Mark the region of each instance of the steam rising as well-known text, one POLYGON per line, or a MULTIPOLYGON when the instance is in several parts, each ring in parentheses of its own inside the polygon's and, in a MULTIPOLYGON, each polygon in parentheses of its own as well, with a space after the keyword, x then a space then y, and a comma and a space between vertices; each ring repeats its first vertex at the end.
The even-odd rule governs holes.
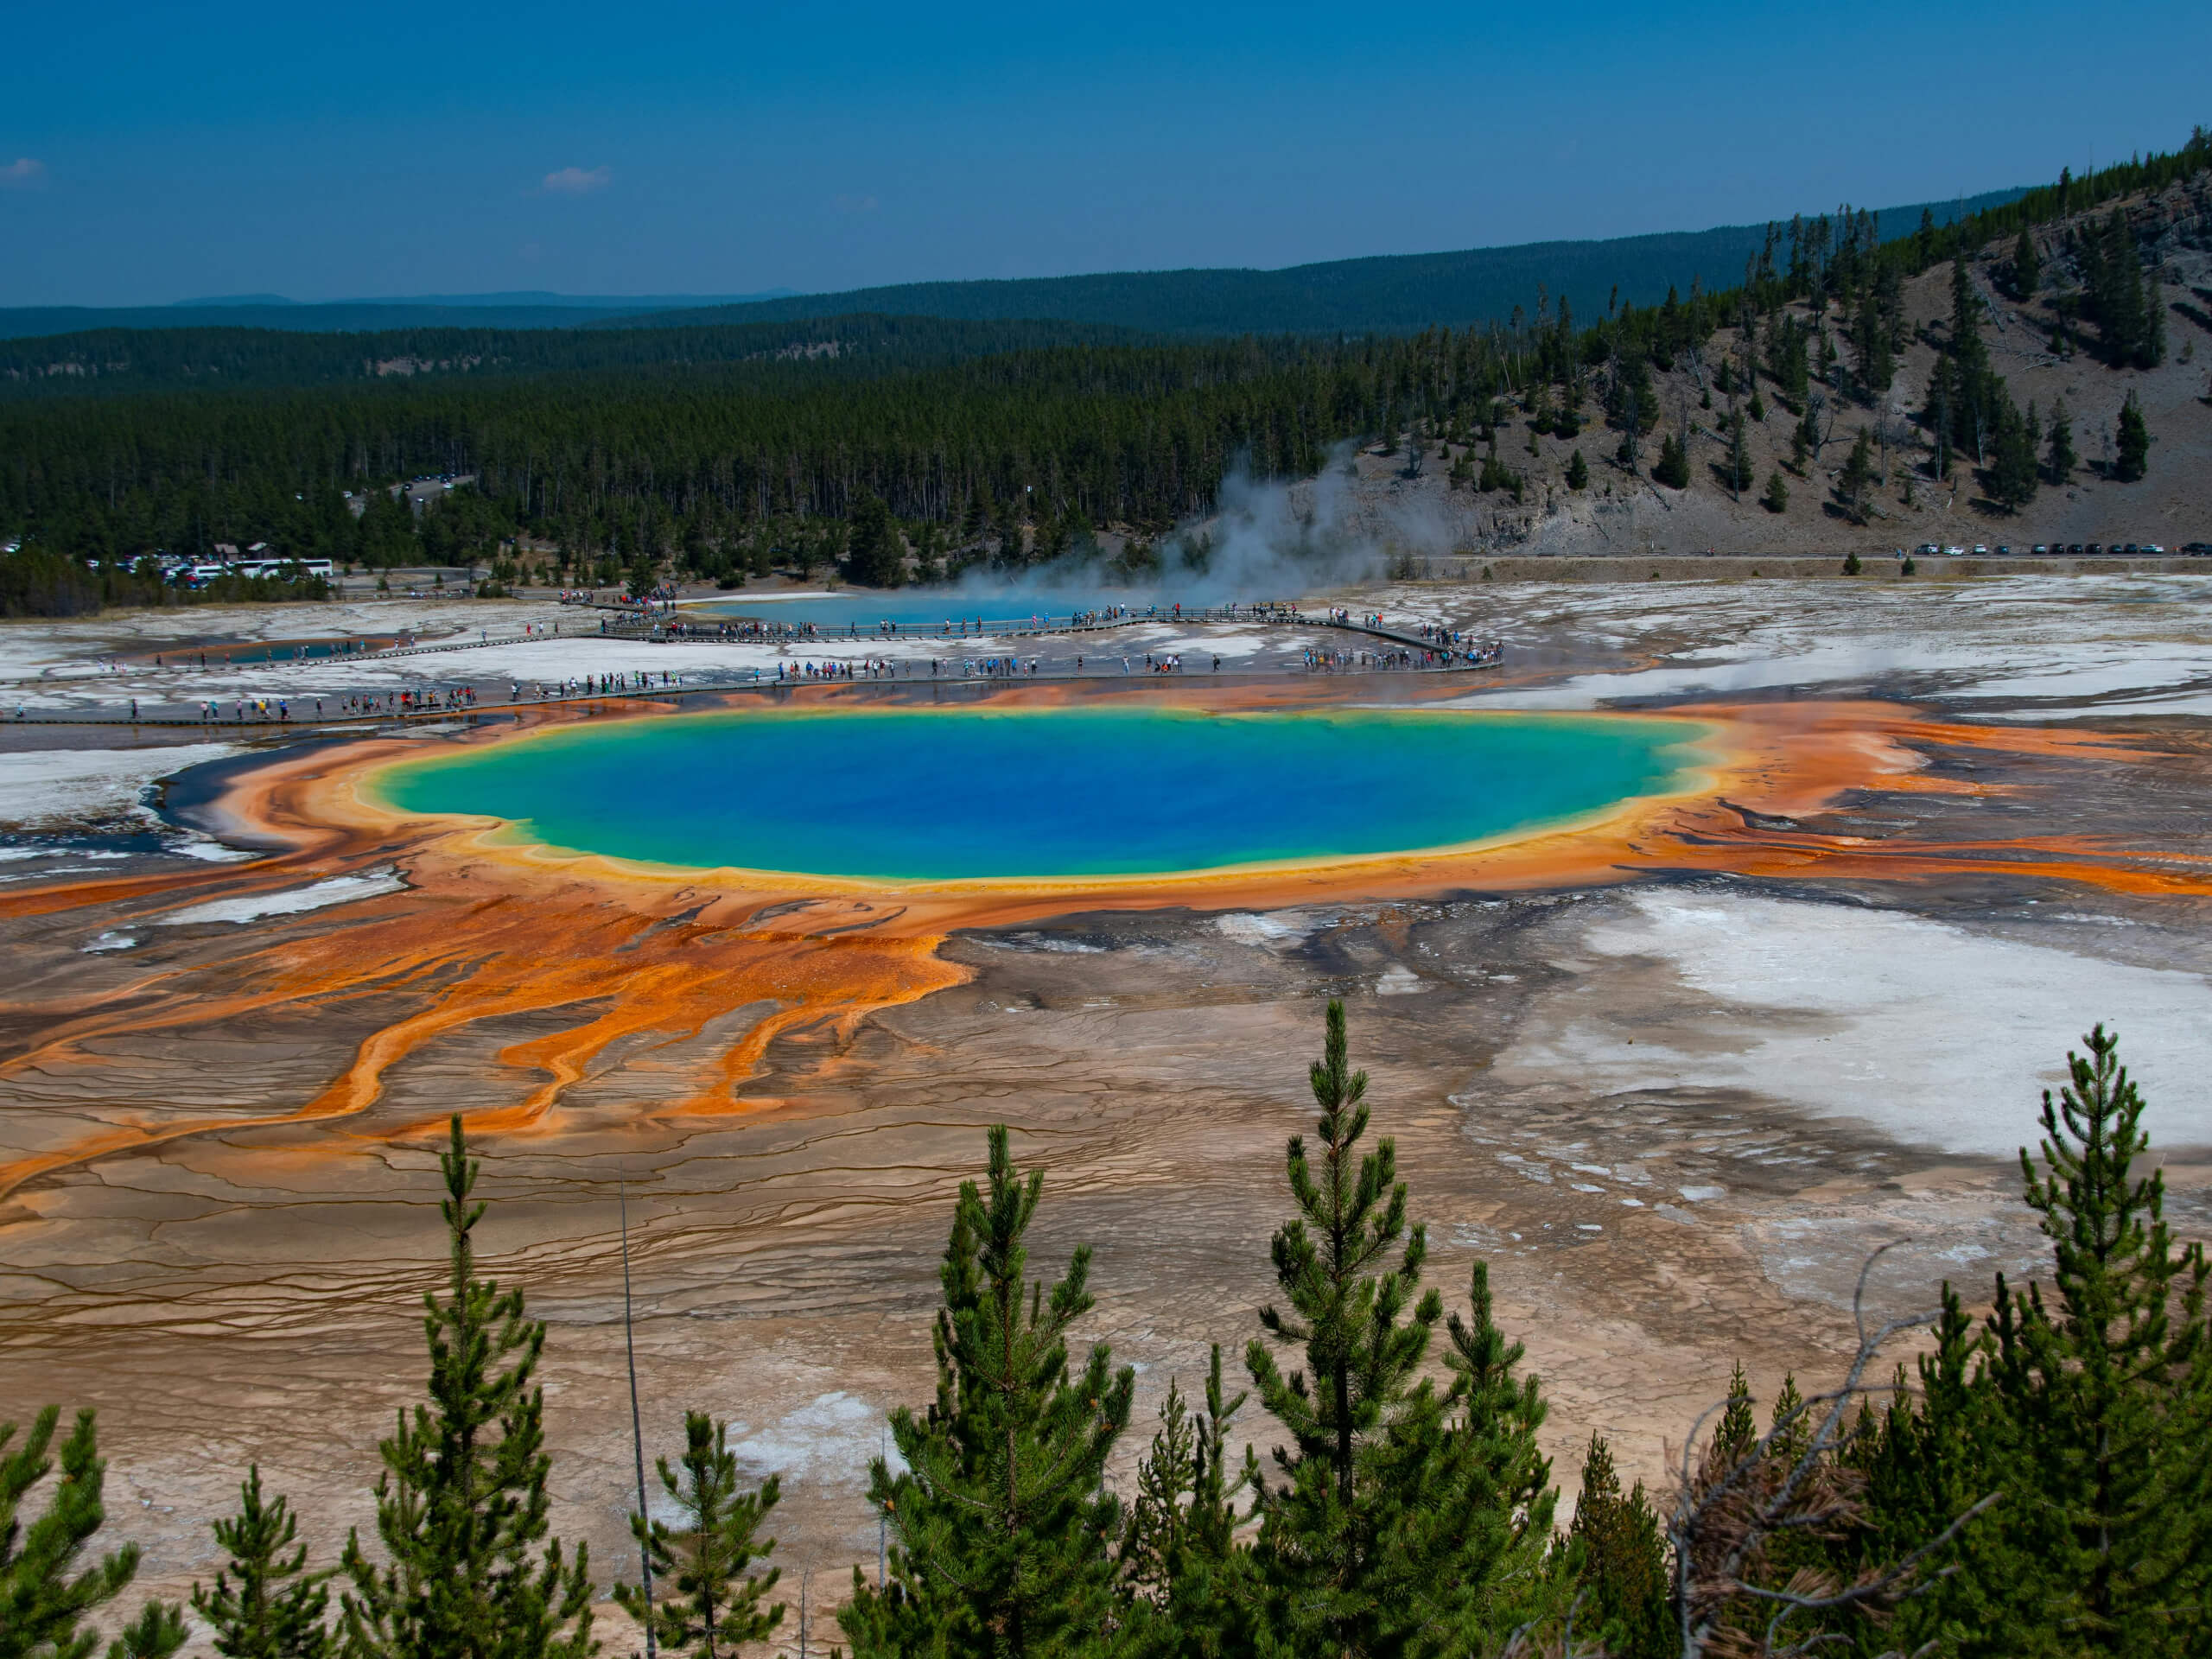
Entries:
POLYGON ((1433 504, 1413 495, 1380 504, 1359 497, 1352 485, 1350 444, 1341 444, 1317 476, 1296 480, 1256 479, 1241 457, 1224 480, 1213 513, 1181 523, 1153 549, 1157 568, 1131 570, 1125 559, 1094 543, 1046 564, 1016 571, 978 566, 966 571, 954 590, 969 601, 1088 599, 1141 607, 1157 598, 1199 604, 1291 598, 1309 591, 1375 579, 1388 574, 1395 561, 1450 552, 1459 538, 1454 526, 1433 504))

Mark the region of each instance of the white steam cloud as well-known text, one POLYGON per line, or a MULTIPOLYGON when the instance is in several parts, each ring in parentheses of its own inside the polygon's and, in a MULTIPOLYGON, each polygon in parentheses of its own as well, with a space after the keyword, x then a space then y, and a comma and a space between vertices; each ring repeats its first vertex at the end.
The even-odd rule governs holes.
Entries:
POLYGON ((1041 601, 1098 594, 1109 602, 1142 603, 1154 595, 1198 604, 1293 597, 1319 588, 1370 580, 1388 574, 1395 563, 1450 553, 1459 538, 1458 528, 1432 503, 1414 495, 1382 503, 1357 494, 1350 477, 1352 447, 1338 445, 1317 476, 1294 480, 1256 479, 1241 459, 1224 479, 1213 513, 1180 524, 1155 546, 1156 569, 1135 569, 1098 548, 1081 549, 1052 562, 1017 570, 976 565, 963 574, 957 590, 969 599, 1033 597, 1041 601))

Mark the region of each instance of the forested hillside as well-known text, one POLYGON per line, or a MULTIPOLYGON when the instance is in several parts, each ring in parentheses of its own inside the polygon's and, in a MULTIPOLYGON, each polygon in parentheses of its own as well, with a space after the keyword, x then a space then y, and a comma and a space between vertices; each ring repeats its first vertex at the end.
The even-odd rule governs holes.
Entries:
MULTIPOLYGON (((1884 242, 1871 215, 1792 226, 1755 253, 1742 283, 1580 315, 1536 295, 1511 323, 1389 335, 1077 346, 880 317, 825 323, 843 353, 795 352, 788 323, 743 336, 702 331, 699 352, 758 342, 764 355, 732 363, 665 356, 644 330, 609 334, 601 366, 562 359, 580 336, 546 337, 545 373, 507 371, 278 387, 0 398, 0 525, 61 556, 115 558, 264 539, 298 555, 387 563, 490 551, 518 531, 558 544, 571 561, 647 570, 664 558, 733 580, 775 559, 838 559, 849 514, 882 503, 912 553, 869 553, 851 575, 890 582, 980 556, 1015 564, 1055 555, 1107 523, 1151 534, 1210 507, 1224 472, 1241 455, 1262 476, 1311 473, 1334 442, 1377 435, 1442 445, 1460 488, 1520 498, 1533 486, 1500 431, 1526 423, 1531 459, 1555 456, 1560 491, 1591 488, 1591 461, 1681 493, 1752 493, 1768 397, 1807 433, 1814 464, 1832 439, 1864 450, 1836 510, 1864 518, 1875 445, 1929 484, 2015 495, 2028 416, 1972 334, 1994 284, 2033 283, 2056 351, 2133 372, 2164 356, 2170 296, 2160 273, 2212 233, 2204 196, 2212 144, 2200 130, 2184 148, 2031 192, 1946 229, 1932 219, 1884 242), (478 491, 416 520, 378 489, 357 519, 340 493, 421 473, 473 473, 478 491), (1951 261, 1966 309, 1948 332, 1907 315, 1907 285, 1951 261), (1940 350, 1942 373, 1897 426, 1889 418, 1902 355, 1940 350), (1698 434, 1722 447, 1711 469, 1690 464, 1698 434), (2040 269, 2023 270, 2019 238, 2028 230, 2040 269), (995 338, 1017 348, 963 355, 995 338)), ((270 346, 238 373, 337 372, 360 350, 357 337, 270 346)), ((181 375, 190 353, 157 360, 181 375)))
MULTIPOLYGON (((668 315, 670 323, 799 318, 859 310, 975 319, 1046 318, 1120 325, 1164 334, 1409 333, 1430 327, 1513 322, 1553 303, 1587 317, 1619 304, 1655 305, 1670 290, 1726 285, 1782 239, 1772 223, 1596 241, 1558 241, 1430 254, 1373 257, 1268 270, 1205 269, 1004 281, 915 283, 668 315)), ((1957 202, 1916 204, 1864 215, 1844 207, 1822 225, 1869 220, 1892 236, 1928 219, 1939 226, 2017 200, 2024 192, 2008 188, 1957 202)))

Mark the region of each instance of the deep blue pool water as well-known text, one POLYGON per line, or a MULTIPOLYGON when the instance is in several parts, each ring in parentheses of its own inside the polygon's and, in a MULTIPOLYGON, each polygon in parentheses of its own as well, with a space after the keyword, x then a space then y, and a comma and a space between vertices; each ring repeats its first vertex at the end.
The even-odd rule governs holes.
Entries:
POLYGON ((541 844, 656 863, 886 879, 1050 878, 1154 874, 1286 861, 1307 861, 1452 846, 1585 815, 1624 798, 1674 787, 1703 728, 1687 721, 1637 717, 1385 711, 1221 713, 1136 705, 1042 710, 771 708, 563 728, 401 764, 379 776, 378 792, 402 811, 502 817, 541 844))

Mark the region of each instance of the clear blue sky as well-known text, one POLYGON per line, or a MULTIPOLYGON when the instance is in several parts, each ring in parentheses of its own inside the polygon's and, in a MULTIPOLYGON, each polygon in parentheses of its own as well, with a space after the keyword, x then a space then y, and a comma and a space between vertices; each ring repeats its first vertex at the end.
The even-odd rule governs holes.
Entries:
POLYGON ((2139 148, 2170 148, 2212 115, 2212 5, 2160 3, 1787 7, 1705 3, 1007 6, 667 4, 399 6, 13 3, 0 50, 0 304, 125 304, 263 290, 306 298, 531 289, 580 293, 716 293, 1184 265, 1255 265, 1752 221, 1843 200, 1874 207, 2034 181, 2139 148))

